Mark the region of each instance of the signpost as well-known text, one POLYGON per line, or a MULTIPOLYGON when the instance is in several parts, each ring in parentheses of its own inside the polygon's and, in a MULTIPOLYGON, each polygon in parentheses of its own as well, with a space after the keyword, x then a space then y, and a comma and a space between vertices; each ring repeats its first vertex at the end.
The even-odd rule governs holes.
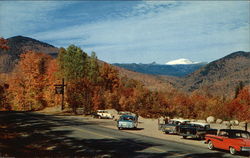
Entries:
POLYGON ((62 95, 61 104, 61 110, 64 110, 64 88, 66 85, 64 83, 64 77, 62 80, 62 84, 57 84, 53 85, 55 86, 55 93, 57 94, 61 94, 62 95))

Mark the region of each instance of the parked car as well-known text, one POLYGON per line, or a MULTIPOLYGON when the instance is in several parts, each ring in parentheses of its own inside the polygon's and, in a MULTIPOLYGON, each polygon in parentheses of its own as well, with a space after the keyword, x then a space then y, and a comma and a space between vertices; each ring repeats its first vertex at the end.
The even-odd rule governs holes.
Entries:
POLYGON ((185 139, 188 137, 196 138, 200 139, 204 139, 206 134, 215 134, 217 133, 217 129, 213 129, 209 127, 211 126, 207 123, 194 122, 190 122, 188 126, 180 126, 179 133, 179 135, 183 136, 184 140, 185 139))
POLYGON ((102 119, 102 118, 111 119, 113 118, 112 114, 110 113, 106 110, 97 110, 96 117, 102 119))
POLYGON ((250 152, 250 133, 246 131, 240 130, 224 129, 220 129, 216 135, 207 134, 205 137, 205 143, 209 144, 208 145, 208 149, 212 150, 215 148, 223 149, 225 150, 229 150, 231 154, 235 154, 238 152, 242 152, 246 151, 250 152))
POLYGON ((166 124, 159 124, 159 130, 160 130, 166 133, 167 134, 169 133, 174 134, 178 134, 179 132, 179 131, 180 126, 189 125, 187 124, 191 121, 188 120, 180 119, 171 119, 167 122, 164 123, 166 124))
POLYGON ((117 113, 118 114, 114 116, 114 120, 118 121, 117 120, 121 117, 119 116, 126 115, 131 115, 135 117, 136 117, 136 114, 133 113, 128 111, 120 111, 117 113))
POLYGON ((117 127, 119 130, 122 129, 126 128, 133 129, 137 128, 137 123, 138 125, 137 120, 138 119, 134 116, 130 115, 122 115, 117 122, 117 127))

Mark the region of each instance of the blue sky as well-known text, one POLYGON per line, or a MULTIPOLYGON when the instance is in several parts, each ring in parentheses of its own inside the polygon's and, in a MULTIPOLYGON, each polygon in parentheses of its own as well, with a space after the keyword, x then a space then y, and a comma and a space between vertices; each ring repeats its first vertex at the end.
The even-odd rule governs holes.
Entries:
POLYGON ((186 58, 195 61, 204 61, 208 62, 212 61, 239 50, 250 51, 250 10, 250 2, 246 1, 174 1, 69 1, 12 1, 8 2, 0 1, 0 36, 7 38, 18 35, 28 36, 48 43, 58 47, 66 47, 72 43, 80 47, 89 54, 94 50, 97 54, 98 58, 110 63, 150 63, 154 61, 160 64, 163 64, 171 60, 182 58, 186 58))

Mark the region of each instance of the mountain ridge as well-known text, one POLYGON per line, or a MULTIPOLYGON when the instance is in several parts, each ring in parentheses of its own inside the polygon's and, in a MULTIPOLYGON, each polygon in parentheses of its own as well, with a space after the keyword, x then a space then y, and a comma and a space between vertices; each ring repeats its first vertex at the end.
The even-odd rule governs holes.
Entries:
POLYGON ((187 75, 204 66, 207 63, 189 64, 185 64, 171 65, 153 64, 135 64, 137 63, 125 64, 115 63, 111 65, 113 65, 121 67, 127 69, 131 71, 147 74, 154 75, 162 75, 179 77, 183 77, 187 75))
POLYGON ((18 62, 20 54, 25 53, 23 52, 30 51, 46 53, 52 56, 52 57, 56 57, 58 52, 59 52, 59 49, 47 43, 28 37, 20 36, 21 35, 12 37, 6 39, 8 44, 9 48, 8 50, 0 50, 0 72, 5 73, 11 72, 13 69, 16 63, 18 62))
POLYGON ((234 92, 235 87, 241 82, 245 85, 249 85, 250 83, 250 52, 239 51, 230 54, 224 57, 209 63, 205 66, 190 74, 183 79, 182 83, 179 87, 187 91, 191 91, 191 92, 198 89, 208 89, 209 94, 210 93, 216 93, 219 91, 223 91, 232 97, 234 92))

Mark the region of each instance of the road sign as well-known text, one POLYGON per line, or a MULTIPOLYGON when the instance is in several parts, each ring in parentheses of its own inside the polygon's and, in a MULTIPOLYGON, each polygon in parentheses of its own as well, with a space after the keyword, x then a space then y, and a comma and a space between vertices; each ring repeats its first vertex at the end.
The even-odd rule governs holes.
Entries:
POLYGON ((65 109, 64 108, 64 88, 66 85, 64 83, 64 77, 62 80, 62 84, 57 84, 53 85, 55 86, 55 93, 57 94, 61 94, 62 95, 61 104, 61 110, 65 109))
POLYGON ((58 94, 63 94, 64 92, 64 87, 62 86, 55 86, 55 93, 58 94))

